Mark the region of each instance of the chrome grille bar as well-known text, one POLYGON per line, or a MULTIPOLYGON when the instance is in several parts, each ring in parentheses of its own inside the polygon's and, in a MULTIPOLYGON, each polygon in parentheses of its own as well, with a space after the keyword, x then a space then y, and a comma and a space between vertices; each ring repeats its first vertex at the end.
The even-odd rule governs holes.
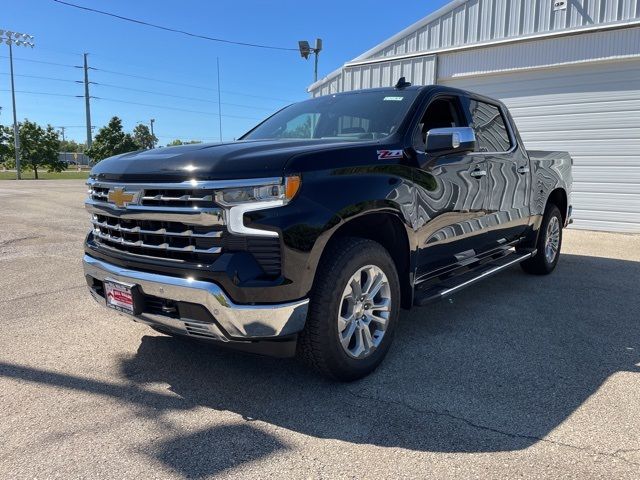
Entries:
POLYGON ((225 224, 223 210, 218 208, 195 210, 191 208, 183 208, 140 206, 127 206, 125 210, 114 209, 113 205, 88 199, 85 203, 85 208, 91 213, 120 218, 126 220, 151 220, 160 221, 177 222, 189 225, 212 226, 225 224))
POLYGON ((142 234, 181 237, 188 238, 218 238, 222 237, 222 231, 212 231, 204 233, 195 233, 191 230, 187 230, 180 232, 175 232, 169 231, 165 228, 161 228, 157 230, 150 230, 142 229, 138 226, 131 228, 124 227, 119 223, 114 225, 94 219, 92 219, 92 225, 124 233, 142 234))
POLYGON ((133 241, 126 240, 123 238, 104 233, 99 229, 93 229, 93 235, 103 240, 104 240, 124 246, 166 251, 190 253, 213 254, 218 254, 222 251, 221 247, 214 247, 207 249, 199 249, 192 245, 181 247, 173 247, 166 243, 158 245, 145 243, 141 240, 133 241))
POLYGON ((206 195, 202 197, 197 197, 190 195, 183 195, 179 197, 174 197, 166 195, 159 194, 154 196, 143 196, 141 201, 163 201, 167 202, 171 201, 180 202, 213 202, 213 195, 206 195))

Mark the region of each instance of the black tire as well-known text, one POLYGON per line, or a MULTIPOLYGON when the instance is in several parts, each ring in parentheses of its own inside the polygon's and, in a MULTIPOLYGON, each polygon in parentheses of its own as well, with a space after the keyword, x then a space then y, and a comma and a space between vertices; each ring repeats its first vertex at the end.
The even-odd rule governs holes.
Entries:
POLYGON ((397 271, 393 260, 385 248, 376 242, 366 239, 347 237, 335 241, 324 255, 317 272, 310 300, 309 311, 304 329, 299 336, 298 347, 298 356, 306 363, 322 374, 332 379, 342 381, 352 381, 363 377, 374 371, 384 358, 391 345, 398 320, 400 305, 400 286, 397 271), (379 344, 372 353, 361 359, 349 357, 339 340, 338 316, 342 306, 342 294, 352 276, 360 269, 371 264, 378 268, 387 276, 390 307, 386 327, 379 344))
POLYGON ((536 247, 537 252, 535 256, 521 263, 521 266, 524 271, 531 274, 542 275, 550 274, 555 268, 559 260, 562 243, 562 232, 563 222, 561 213, 557 206, 553 204, 549 204, 546 209, 540 229, 536 247), (556 222, 559 227, 558 236, 557 250, 554 257, 550 260, 548 256, 545 252, 546 247, 549 236, 549 226, 551 222, 556 222))

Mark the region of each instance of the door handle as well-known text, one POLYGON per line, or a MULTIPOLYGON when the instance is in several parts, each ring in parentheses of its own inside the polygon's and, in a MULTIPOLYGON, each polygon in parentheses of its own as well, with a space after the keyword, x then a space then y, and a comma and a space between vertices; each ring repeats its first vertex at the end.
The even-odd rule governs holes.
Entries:
POLYGON ((517 169, 517 173, 521 174, 525 174, 529 172, 530 170, 528 166, 522 166, 518 168, 517 169))
POLYGON ((479 178, 487 175, 487 171, 485 170, 477 169, 470 172, 470 175, 475 178, 479 178))

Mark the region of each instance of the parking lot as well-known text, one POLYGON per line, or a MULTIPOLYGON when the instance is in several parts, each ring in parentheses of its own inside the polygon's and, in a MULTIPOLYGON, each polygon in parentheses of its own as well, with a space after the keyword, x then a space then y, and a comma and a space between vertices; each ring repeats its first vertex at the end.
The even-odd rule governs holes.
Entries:
POLYGON ((562 259, 555 274, 547 277, 528 276, 516 267, 457 295, 453 300, 403 313, 393 348, 382 367, 367 379, 350 384, 329 383, 294 361, 256 357, 164 336, 98 306, 87 293, 81 269, 82 241, 89 223, 82 204, 85 188, 83 181, 2 181, 0 190, 0 478, 200 478, 209 476, 255 478, 640 478, 640 236, 566 230, 562 259))

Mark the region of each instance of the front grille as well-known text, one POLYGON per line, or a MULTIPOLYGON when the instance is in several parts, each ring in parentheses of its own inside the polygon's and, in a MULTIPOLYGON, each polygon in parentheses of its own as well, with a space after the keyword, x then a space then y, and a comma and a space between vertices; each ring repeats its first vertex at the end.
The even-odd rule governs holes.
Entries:
POLYGON ((107 187, 92 186, 89 191, 90 198, 95 201, 102 202, 107 201, 108 198, 109 188, 107 187))
POLYGON ((124 191, 137 193, 136 204, 118 209, 108 202, 111 186, 94 184, 90 186, 88 205, 94 207, 91 218, 94 242, 104 249, 128 255, 148 257, 177 262, 212 264, 222 253, 250 252, 267 276, 279 276, 281 271, 281 258, 279 237, 249 237, 233 235, 227 231, 219 206, 215 202, 215 192, 211 190, 166 188, 123 185, 124 191), (202 213, 206 215, 204 222, 197 214, 202 213))
MULTIPOLYGON (((198 209, 209 208, 216 208, 215 199, 215 192, 211 190, 189 189, 160 189, 156 188, 150 189, 145 188, 143 196, 140 198, 139 205, 155 207, 182 208, 194 208, 198 209)), ((91 186, 89 193, 91 199, 98 202, 108 202, 109 187, 99 186, 91 186)))
POLYGON ((197 227, 175 222, 167 222, 147 220, 126 220, 99 214, 94 214, 92 218, 94 236, 111 247, 121 250, 144 255, 160 256, 184 260, 213 260, 222 250, 221 238, 223 234, 221 227, 197 227), (165 251, 168 255, 158 254, 165 251))
POLYGON ((162 189, 145 190, 144 195, 141 200, 141 205, 148 206, 177 207, 181 208, 186 207, 211 208, 218 206, 214 202, 214 193, 210 191, 204 191, 198 192, 191 190, 162 189))

